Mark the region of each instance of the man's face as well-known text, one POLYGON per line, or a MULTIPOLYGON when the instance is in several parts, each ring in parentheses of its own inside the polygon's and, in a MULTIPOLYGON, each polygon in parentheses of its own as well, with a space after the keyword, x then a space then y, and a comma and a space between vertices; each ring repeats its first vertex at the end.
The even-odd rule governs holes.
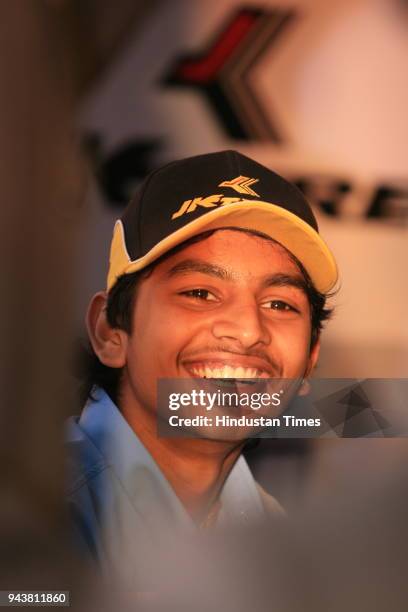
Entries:
POLYGON ((302 274, 283 248, 272 242, 254 235, 232 230, 220 230, 200 242, 191 245, 171 256, 155 267, 151 275, 140 283, 133 312, 133 331, 126 344, 126 363, 123 380, 126 395, 145 409, 155 410, 157 379, 162 378, 302 378, 314 364, 317 357, 317 348, 310 352, 311 325, 309 300, 301 287, 302 274))

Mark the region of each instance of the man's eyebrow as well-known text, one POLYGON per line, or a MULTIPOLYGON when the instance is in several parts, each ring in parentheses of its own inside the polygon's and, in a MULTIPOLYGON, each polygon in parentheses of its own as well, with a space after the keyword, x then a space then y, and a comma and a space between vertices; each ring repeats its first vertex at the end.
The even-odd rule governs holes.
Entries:
POLYGON ((297 288, 301 290, 307 295, 308 293, 308 287, 307 283, 305 279, 299 276, 295 276, 287 274, 281 273, 276 273, 269 276, 265 277, 263 283, 265 287, 273 287, 279 286, 281 287, 288 286, 297 288))
POLYGON ((233 279, 233 277, 229 271, 224 268, 200 260, 192 259, 188 259, 180 262, 167 271, 167 277, 171 277, 177 275, 186 274, 192 272, 197 272, 205 274, 229 281, 233 279))
MULTIPOLYGON (((180 262, 167 271, 166 276, 171 277, 178 275, 187 274, 191 272, 197 272, 213 276, 222 280, 233 281, 233 274, 224 268, 201 260, 193 259, 188 259, 180 262)), ((307 284, 305 279, 301 277, 282 273, 275 273, 265 277, 262 284, 266 287, 279 286, 289 286, 297 288, 307 294, 307 284)))

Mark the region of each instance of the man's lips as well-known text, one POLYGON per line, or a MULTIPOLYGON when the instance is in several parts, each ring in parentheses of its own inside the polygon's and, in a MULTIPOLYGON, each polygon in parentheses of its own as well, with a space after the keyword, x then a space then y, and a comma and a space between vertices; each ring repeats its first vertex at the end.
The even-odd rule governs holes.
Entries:
POLYGON ((207 356, 196 356, 194 359, 182 361, 182 364, 189 374, 194 377, 205 378, 228 379, 244 379, 271 378, 274 374, 274 369, 270 364, 259 358, 236 354, 234 355, 216 355, 212 354, 207 356))

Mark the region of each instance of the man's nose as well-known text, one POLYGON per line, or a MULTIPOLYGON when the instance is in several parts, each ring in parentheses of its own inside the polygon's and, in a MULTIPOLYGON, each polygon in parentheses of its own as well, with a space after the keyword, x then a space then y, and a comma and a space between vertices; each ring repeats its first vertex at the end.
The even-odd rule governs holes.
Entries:
POLYGON ((232 340, 239 344, 246 349, 259 343, 267 345, 271 340, 269 331, 264 322, 258 304, 245 304, 235 305, 228 308, 219 313, 212 326, 212 332, 215 338, 232 340))

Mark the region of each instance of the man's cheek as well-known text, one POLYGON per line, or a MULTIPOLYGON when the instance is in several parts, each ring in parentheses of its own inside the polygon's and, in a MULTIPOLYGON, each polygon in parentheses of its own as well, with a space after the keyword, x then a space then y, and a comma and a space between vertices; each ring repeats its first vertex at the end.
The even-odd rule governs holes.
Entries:
POLYGON ((286 330, 286 332, 275 336, 272 346, 272 350, 275 357, 281 361, 285 376, 289 378, 296 378, 303 375, 308 362, 309 352, 309 339, 305 336, 303 328, 298 330, 286 330))

